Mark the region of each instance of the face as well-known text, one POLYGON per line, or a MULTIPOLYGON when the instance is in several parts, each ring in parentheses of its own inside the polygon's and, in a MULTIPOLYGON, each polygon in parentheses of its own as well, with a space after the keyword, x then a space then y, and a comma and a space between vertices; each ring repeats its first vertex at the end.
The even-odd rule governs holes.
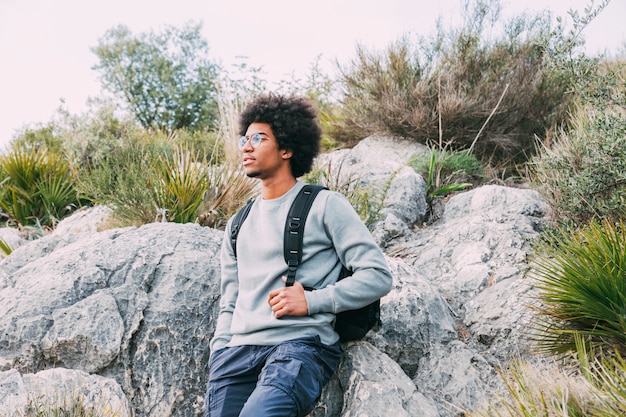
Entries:
POLYGON ((290 160, 292 153, 289 151, 280 149, 269 124, 263 123, 252 123, 248 128, 245 135, 248 139, 257 134, 262 138, 256 148, 251 145, 252 140, 247 140, 241 150, 243 155, 242 161, 244 170, 247 176, 263 179, 270 178, 279 174, 284 174, 286 169, 290 174, 290 160))

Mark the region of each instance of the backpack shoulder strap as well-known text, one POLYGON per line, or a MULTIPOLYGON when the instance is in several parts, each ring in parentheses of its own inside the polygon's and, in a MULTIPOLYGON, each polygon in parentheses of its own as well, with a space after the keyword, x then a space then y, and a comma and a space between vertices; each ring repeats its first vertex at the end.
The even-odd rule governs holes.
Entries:
POLYGON ((241 226, 247 217, 253 204, 255 200, 254 198, 250 198, 246 204, 239 210, 235 216, 231 225, 230 235, 232 248, 236 258, 237 255, 237 250, 236 243, 239 231, 241 226))
POLYGON ((304 228, 307 216, 315 198, 320 191, 327 188, 320 185, 312 185, 306 184, 300 191, 296 197, 289 211, 286 221, 284 233, 284 257, 288 267, 286 286, 292 286, 295 281, 296 271, 302 259, 303 237, 304 228))

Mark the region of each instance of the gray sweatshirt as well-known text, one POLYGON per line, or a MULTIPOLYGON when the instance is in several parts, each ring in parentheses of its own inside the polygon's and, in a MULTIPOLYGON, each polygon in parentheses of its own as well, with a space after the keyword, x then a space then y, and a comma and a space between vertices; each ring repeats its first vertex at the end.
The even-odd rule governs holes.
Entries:
POLYGON ((305 287, 316 288, 305 292, 309 312, 307 316, 288 316, 276 319, 268 303, 269 292, 285 285, 281 278, 288 273, 283 254, 284 228, 290 206, 304 184, 298 181, 292 189, 279 198, 268 200, 257 198, 240 230, 237 240, 237 257, 235 257, 230 239, 231 218, 227 226, 221 251, 221 290, 220 309, 214 336, 210 343, 211 352, 227 346, 252 345, 274 345, 287 340, 306 336, 319 335, 323 344, 335 344, 340 338, 334 330, 335 313, 362 307, 390 292, 392 280, 384 255, 359 217, 346 198, 339 193, 323 190, 317 196, 308 215, 305 227, 302 261, 297 271, 296 279, 305 287), (354 272, 352 276, 337 282, 342 263, 354 272))

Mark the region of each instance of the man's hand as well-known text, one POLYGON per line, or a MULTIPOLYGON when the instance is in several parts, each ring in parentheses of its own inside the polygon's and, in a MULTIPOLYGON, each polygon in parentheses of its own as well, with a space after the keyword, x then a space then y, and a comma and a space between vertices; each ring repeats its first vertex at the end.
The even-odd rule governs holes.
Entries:
MULTIPOLYGON (((274 290, 269 293, 268 302, 274 313, 276 318, 280 318, 284 316, 304 316, 308 315, 308 306, 305 295, 304 289, 301 283, 295 281, 293 286, 289 287, 284 287, 274 290)), ((286 283, 286 277, 283 276, 282 280, 286 283)))

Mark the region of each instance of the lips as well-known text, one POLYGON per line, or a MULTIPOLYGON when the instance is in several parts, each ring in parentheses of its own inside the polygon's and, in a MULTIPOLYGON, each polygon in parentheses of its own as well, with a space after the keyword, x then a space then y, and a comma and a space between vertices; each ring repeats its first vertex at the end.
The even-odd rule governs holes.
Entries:
POLYGON ((253 162, 254 160, 254 158, 250 156, 245 156, 242 161, 242 164, 245 166, 253 162))

